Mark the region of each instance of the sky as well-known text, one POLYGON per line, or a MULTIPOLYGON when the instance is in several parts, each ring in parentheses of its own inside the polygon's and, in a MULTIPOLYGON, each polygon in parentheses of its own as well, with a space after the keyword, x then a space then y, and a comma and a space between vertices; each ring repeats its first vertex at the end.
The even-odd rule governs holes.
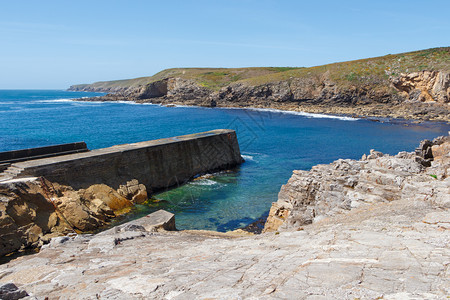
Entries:
POLYGON ((319 0, 312 1, 266 0, 199 0, 131 1, 100 0, 54 1, 0 0, 0 89, 65 89, 74 84, 150 76, 166 68, 185 67, 234 67, 289 66, 305 67, 437 47, 450 46, 450 1, 382 0, 335 1, 319 0))

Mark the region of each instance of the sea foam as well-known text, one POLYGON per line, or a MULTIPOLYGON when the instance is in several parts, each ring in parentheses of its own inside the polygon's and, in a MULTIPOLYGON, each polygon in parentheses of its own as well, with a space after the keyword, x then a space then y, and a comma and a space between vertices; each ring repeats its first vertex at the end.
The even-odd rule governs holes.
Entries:
POLYGON ((283 110, 268 108, 263 108, 245 107, 241 108, 233 107, 220 107, 220 109, 236 109, 241 110, 241 109, 253 111, 258 111, 274 113, 287 114, 296 115, 305 117, 310 118, 325 118, 342 120, 347 121, 356 121, 360 119, 358 118, 351 117, 323 114, 315 113, 301 112, 295 111, 283 110))

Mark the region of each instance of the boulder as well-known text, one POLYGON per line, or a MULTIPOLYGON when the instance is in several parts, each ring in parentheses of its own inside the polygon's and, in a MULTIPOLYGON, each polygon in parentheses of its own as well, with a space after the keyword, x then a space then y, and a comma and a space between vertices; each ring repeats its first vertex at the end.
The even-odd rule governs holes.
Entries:
POLYGON ((129 200, 110 187, 104 184, 96 184, 91 186, 82 193, 82 198, 86 201, 91 201, 95 199, 98 199, 107 205, 111 209, 114 211, 119 211, 129 207, 133 206, 133 203, 129 200))
POLYGON ((129 181, 124 185, 120 185, 118 190, 117 191, 120 195, 129 200, 133 203, 135 204, 139 204, 144 202, 149 199, 148 198, 148 194, 145 185, 141 184, 139 184, 138 180, 134 179, 130 181, 129 181))
POLYGON ((14 300, 21 299, 25 297, 29 296, 27 292, 18 288, 14 283, 8 283, 0 285, 0 299, 5 300, 14 300))
POLYGON ((0 187, 1 200, 0 205, 0 256, 25 248, 32 248, 39 247, 54 237, 74 232, 91 232, 109 224, 114 217, 126 212, 136 203, 141 203, 147 199, 147 192, 144 186, 135 180, 128 182, 121 191, 125 189, 128 199, 112 188, 103 184, 92 185, 88 189, 75 191, 70 187, 50 182, 42 178, 25 178, 8 182, 1 182, 0 187))
POLYGON ((144 217, 126 223, 126 224, 122 225, 117 228, 113 228, 112 230, 119 231, 126 231, 135 230, 140 231, 144 230, 148 232, 167 231, 176 231, 175 220, 175 215, 171 213, 164 210, 159 210, 144 217))

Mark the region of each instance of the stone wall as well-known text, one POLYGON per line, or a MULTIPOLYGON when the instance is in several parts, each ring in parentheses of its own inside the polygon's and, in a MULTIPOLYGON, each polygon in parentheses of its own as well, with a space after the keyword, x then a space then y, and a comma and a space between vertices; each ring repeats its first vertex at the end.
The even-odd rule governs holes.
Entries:
POLYGON ((0 152, 0 164, 16 162, 24 161, 32 159, 36 159, 49 157, 61 155, 85 152, 89 151, 85 142, 74 142, 76 143, 71 143, 56 145, 25 149, 0 152))
POLYGON ((129 181, 135 179, 146 186, 148 190, 159 190, 185 182, 197 174, 204 173, 235 166, 241 163, 241 158, 236 133, 232 130, 221 129, 200 133, 137 143, 120 145, 107 148, 94 150, 90 152, 12 164, 14 167, 24 169, 17 177, 42 176, 52 182, 70 186, 76 189, 88 187, 94 184, 105 184, 115 189, 129 181))

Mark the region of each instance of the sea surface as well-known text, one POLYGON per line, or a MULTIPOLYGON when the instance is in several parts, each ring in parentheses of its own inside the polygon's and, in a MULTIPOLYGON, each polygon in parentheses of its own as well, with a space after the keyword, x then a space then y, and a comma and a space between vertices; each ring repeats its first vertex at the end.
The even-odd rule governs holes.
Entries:
POLYGON ((378 122, 362 119, 265 110, 182 107, 165 107, 149 104, 136 104, 129 102, 83 102, 69 100, 73 98, 89 97, 103 94, 54 90, 0 90, 0 151, 4 151, 80 141, 85 141, 90 149, 102 148, 118 144, 130 143, 223 128, 236 129, 242 154, 246 162, 236 169, 201 177, 188 184, 154 196, 154 201, 136 207, 126 218, 136 218, 161 208, 175 213, 177 229, 203 229, 225 231, 248 225, 268 212, 272 202, 276 201, 281 185, 285 184, 295 169, 308 169, 317 164, 331 162, 339 158, 357 159, 372 149, 392 154, 402 151, 412 151, 422 139, 445 135, 450 130, 450 126, 444 123, 378 122))

